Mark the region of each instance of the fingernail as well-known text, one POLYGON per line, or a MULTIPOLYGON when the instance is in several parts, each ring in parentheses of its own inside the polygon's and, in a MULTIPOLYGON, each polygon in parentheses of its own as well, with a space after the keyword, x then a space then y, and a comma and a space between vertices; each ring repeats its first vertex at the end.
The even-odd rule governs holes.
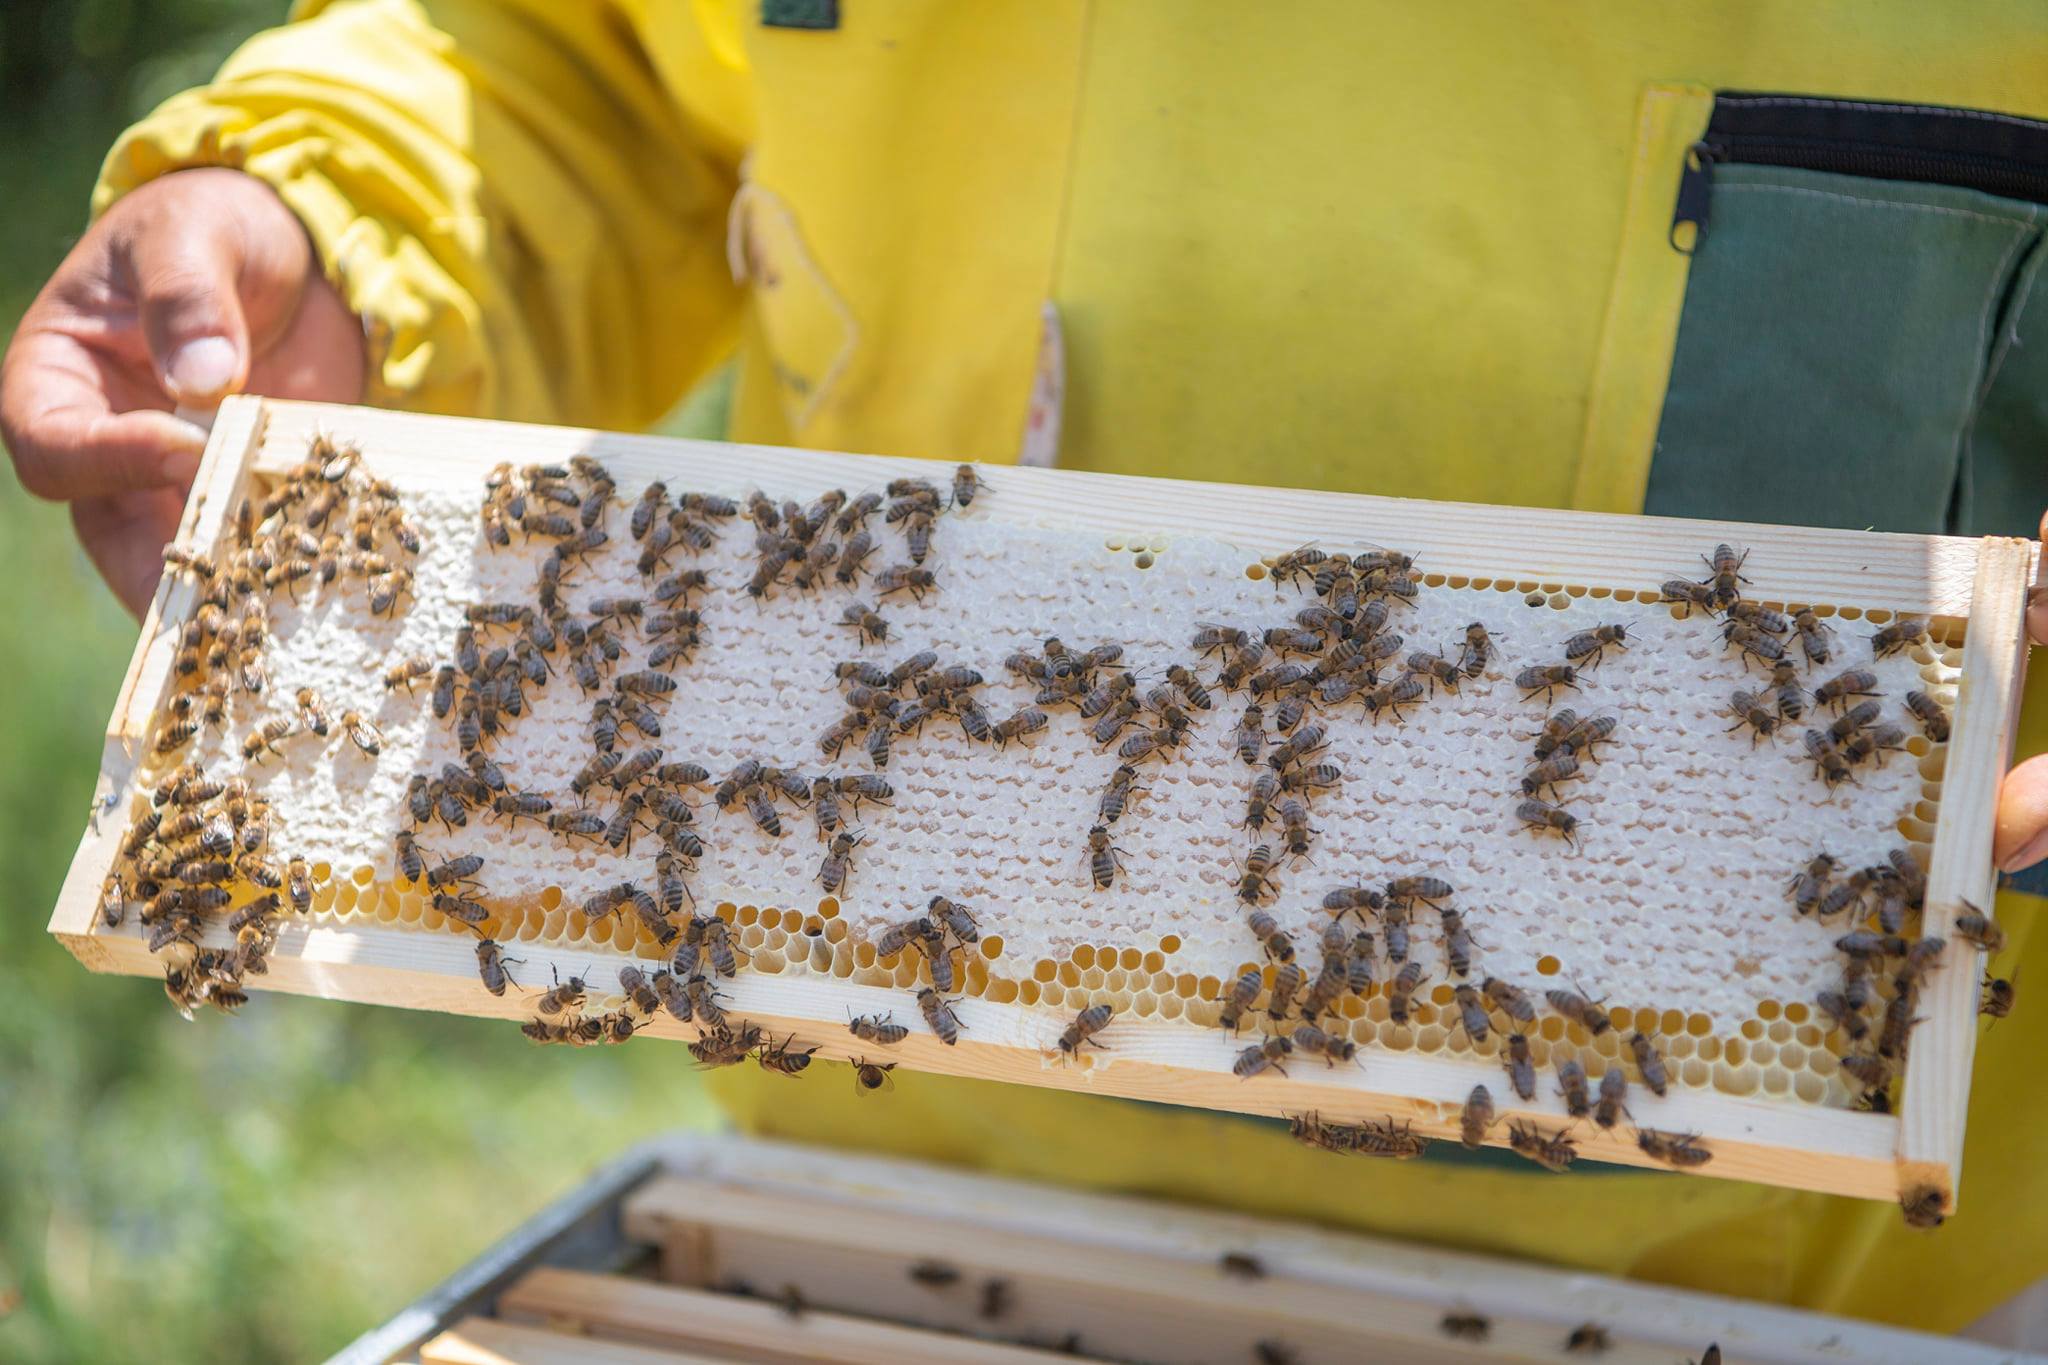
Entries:
POLYGON ((2008 873, 2016 872, 2030 866, 2048 856, 2048 830, 2043 830, 1999 864, 1999 871, 2008 873))
POLYGON ((181 399, 209 399, 223 394, 236 379, 238 359, 234 345, 224 337, 212 336, 188 341, 174 351, 166 368, 166 378, 173 395, 181 399))
POLYGON ((195 478, 202 458, 202 449, 176 449, 165 454, 160 464, 160 478, 162 483, 168 485, 189 486, 195 478))

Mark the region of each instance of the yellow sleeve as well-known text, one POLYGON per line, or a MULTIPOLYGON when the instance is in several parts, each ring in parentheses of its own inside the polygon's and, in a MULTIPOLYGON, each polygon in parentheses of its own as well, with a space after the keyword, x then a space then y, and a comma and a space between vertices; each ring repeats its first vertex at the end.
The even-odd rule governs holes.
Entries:
POLYGON ((96 215, 127 190, 179 168, 235 166, 270 183, 307 226, 327 273, 366 322, 371 360, 368 402, 420 410, 631 429, 649 425, 734 345, 739 297, 725 266, 723 226, 752 112, 738 45, 703 31, 691 5, 658 6, 662 60, 658 68, 623 0, 339 0, 298 5, 292 22, 249 40, 208 86, 176 96, 118 139, 92 198, 96 215))

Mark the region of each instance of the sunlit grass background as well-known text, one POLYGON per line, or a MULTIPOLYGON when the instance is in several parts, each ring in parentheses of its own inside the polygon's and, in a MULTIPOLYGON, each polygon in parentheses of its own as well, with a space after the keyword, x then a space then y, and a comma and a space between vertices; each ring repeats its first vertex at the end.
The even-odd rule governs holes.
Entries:
MULTIPOLYGON (((258 995, 240 1017, 182 1021, 147 979, 89 976, 45 934, 46 919, 87 814, 106 719, 136 631, 74 544, 64 509, 32 500, 0 469, 0 654, 15 665, 0 672, 0 1107, 0 1359, 9 1362, 318 1360, 397 1308, 626 1145, 654 1131, 711 1121, 682 1048, 534 1049, 507 1025, 258 995)), ((239 40, 283 14, 280 0, 5 0, 0 14, 0 337, 77 235, 97 161, 120 128, 167 94, 203 80, 239 40)))

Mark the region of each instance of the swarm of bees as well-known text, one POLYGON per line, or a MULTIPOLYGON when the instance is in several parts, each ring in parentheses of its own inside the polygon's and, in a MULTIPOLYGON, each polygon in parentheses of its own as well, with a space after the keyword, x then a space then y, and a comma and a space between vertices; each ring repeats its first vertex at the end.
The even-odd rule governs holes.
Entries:
MULTIPOLYGON (((178 632, 168 716, 153 745, 153 756, 168 759, 193 743, 201 729, 224 729, 238 700, 258 706, 275 693, 266 663, 271 636, 271 599, 280 592, 296 602, 301 586, 360 582, 371 614, 389 616, 412 591, 411 561, 423 546, 394 486, 367 474, 358 450, 320 435, 310 442, 306 456, 264 495, 242 499, 226 532, 227 551, 219 557, 173 544, 163 552, 167 571, 189 576, 198 585, 198 604, 178 632)), ((311 910, 312 876, 304 859, 279 856, 269 845, 269 808, 242 777, 217 780, 189 761, 172 770, 155 789, 151 808, 129 829, 119 866, 103 891, 101 920, 112 927, 135 905, 152 950, 173 954, 166 975, 166 994, 186 1017, 201 1003, 229 1012, 244 1004, 243 977, 262 973, 286 910, 303 915, 311 910), (216 918, 233 938, 232 948, 201 948, 198 940, 216 918), (241 886, 255 891, 238 906, 241 886)), ((312 688, 293 688, 286 712, 254 722, 240 752, 249 765, 283 753, 290 740, 345 741, 367 758, 381 754, 382 736, 373 721, 353 710, 334 718, 312 688)))

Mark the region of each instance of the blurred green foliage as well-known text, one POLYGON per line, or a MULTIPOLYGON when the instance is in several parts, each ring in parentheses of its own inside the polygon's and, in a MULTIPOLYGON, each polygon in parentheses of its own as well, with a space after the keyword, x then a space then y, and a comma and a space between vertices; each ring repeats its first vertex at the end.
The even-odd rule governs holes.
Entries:
MULTIPOLYGON (((148 980, 89 976, 45 934, 46 920, 86 817, 104 726, 136 632, 74 544, 64 510, 27 498, 9 471, 0 473, 0 655, 17 661, 0 682, 0 1002, 0 1360, 15 1362, 315 1360, 398 1308, 620 1149, 651 1132, 708 1121, 708 1112, 681 1048, 533 1049, 507 1025, 260 995, 239 1017, 182 1022, 148 980)), ((277 0, 6 0, 0 7, 0 156, 0 334, 4 334, 82 227, 97 161, 120 128, 172 92, 204 79, 238 40, 282 14, 277 0)))

